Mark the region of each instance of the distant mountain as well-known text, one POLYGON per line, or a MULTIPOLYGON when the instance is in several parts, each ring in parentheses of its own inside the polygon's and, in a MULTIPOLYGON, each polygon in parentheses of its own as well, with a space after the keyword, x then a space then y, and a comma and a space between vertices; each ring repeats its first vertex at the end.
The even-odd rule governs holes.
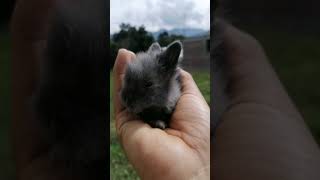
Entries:
POLYGON ((157 39, 160 33, 167 31, 170 35, 173 34, 178 35, 182 35, 186 37, 191 37, 200 36, 205 34, 209 32, 207 31, 202 29, 194 28, 177 28, 170 30, 160 29, 159 31, 153 32, 152 33, 153 37, 156 39, 157 39))

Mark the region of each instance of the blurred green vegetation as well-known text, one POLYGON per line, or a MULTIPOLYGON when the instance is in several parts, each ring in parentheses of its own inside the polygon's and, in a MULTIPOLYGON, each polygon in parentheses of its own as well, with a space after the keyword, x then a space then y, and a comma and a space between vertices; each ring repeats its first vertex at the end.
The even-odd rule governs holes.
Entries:
POLYGON ((14 169, 12 156, 10 146, 10 139, 9 135, 10 125, 10 85, 10 40, 8 30, 4 28, 0 28, 0 180, 10 179, 14 179, 14 169))
POLYGON ((121 30, 111 35, 110 40, 110 69, 112 69, 118 50, 118 49, 123 48, 128 49, 133 52, 136 53, 142 51, 146 51, 153 42, 157 41, 162 47, 167 46, 167 45, 175 40, 183 40, 185 37, 181 35, 177 35, 171 34, 165 31, 161 33, 156 37, 153 37, 152 33, 147 31, 143 25, 139 27, 136 27, 129 24, 122 23, 119 27, 120 29, 121 30))
POLYGON ((111 72, 110 75, 110 179, 115 180, 131 180, 139 179, 136 173, 133 169, 133 168, 125 156, 120 144, 119 143, 117 139, 115 128, 114 115, 114 111, 112 101, 113 103, 113 77, 111 72))
MULTIPOLYGON (((112 86, 113 84, 112 79, 112 75, 110 72, 110 129, 110 167, 111 179, 116 180, 132 180, 139 179, 136 173, 133 169, 132 167, 127 160, 123 151, 118 141, 116 136, 114 119, 113 114, 113 108, 112 103, 113 97, 111 93, 112 91, 112 86)), ((190 72, 193 76, 194 79, 205 98, 208 103, 210 104, 210 73, 208 72, 204 72, 197 71, 193 72, 190 72)))

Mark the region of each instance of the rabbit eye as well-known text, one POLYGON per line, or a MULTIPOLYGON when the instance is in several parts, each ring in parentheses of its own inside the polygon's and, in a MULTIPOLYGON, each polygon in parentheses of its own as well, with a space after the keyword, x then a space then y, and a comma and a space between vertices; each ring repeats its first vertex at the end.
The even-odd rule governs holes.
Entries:
POLYGON ((152 86, 154 84, 150 81, 145 81, 144 84, 144 86, 148 88, 152 86))

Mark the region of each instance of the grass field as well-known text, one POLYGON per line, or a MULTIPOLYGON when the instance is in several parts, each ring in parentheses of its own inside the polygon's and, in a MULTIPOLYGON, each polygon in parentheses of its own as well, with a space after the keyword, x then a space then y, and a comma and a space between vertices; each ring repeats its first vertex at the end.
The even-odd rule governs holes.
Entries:
MULTIPOLYGON (((110 121, 111 119, 110 124, 111 129, 110 134, 110 167, 111 179, 114 180, 132 180, 139 179, 136 173, 128 162, 117 140, 115 130, 113 114, 112 99, 113 98, 111 94, 110 95, 110 121)), ((209 72, 203 72, 197 71, 199 72, 192 72, 193 77, 203 95, 208 103, 210 103, 210 76, 209 72)), ((112 74, 109 76, 111 77, 110 84, 110 92, 112 92, 112 74)))

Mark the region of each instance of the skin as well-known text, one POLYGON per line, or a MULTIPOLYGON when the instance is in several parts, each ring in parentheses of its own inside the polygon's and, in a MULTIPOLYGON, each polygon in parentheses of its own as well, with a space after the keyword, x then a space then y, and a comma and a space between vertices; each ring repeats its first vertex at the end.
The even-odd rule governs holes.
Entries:
POLYGON ((121 144, 129 160, 132 164, 140 177, 143 179, 155 179, 182 180, 194 178, 201 179, 209 179, 210 173, 210 109, 195 83, 190 74, 183 70, 180 70, 182 83, 182 94, 178 102, 175 110, 172 116, 170 128, 163 130, 156 128, 152 128, 141 120, 133 115, 128 113, 126 109, 121 105, 119 97, 122 81, 127 63, 136 57, 133 53, 124 49, 119 50, 114 69, 114 99, 115 115, 116 119, 115 124, 117 133, 121 144))
POLYGON ((15 158, 17 178, 20 179, 31 179, 31 177, 42 172, 41 176, 47 176, 44 174, 48 174, 49 165, 47 159, 48 146, 45 139, 41 138, 42 134, 41 129, 37 121, 33 118, 27 102, 29 101, 30 96, 35 89, 38 74, 37 70, 40 59, 40 54, 44 47, 45 37, 47 31, 47 27, 46 23, 49 15, 50 9, 53 5, 53 1, 51 0, 44 1, 38 0, 19 0, 16 4, 11 23, 12 45, 12 108, 14 113, 12 113, 12 142, 14 158, 15 158))
MULTIPOLYGON (((12 45, 12 108, 14 113, 12 115, 12 128, 11 132, 13 151, 16 167, 16 171, 17 179, 84 179, 79 170, 75 173, 69 172, 61 166, 52 166, 48 153, 51 149, 43 135, 42 129, 37 120, 33 117, 28 102, 38 83, 39 65, 42 59, 41 55, 45 46, 48 27, 47 23, 52 11, 51 11, 56 1, 54 0, 19 0, 16 4, 11 23, 12 45)), ((187 122, 190 126, 186 126, 180 123, 179 117, 183 114, 190 113, 185 110, 192 109, 188 103, 181 103, 184 107, 179 112, 173 126, 181 129, 177 130, 172 129, 165 132, 160 130, 153 130, 145 124, 135 122, 125 123, 129 116, 125 116, 120 110, 121 106, 116 105, 116 109, 119 114, 118 132, 126 149, 130 149, 128 156, 132 162, 142 161, 141 158, 159 160, 154 163, 148 161, 149 164, 134 163, 141 177, 146 178, 158 174, 164 175, 170 179, 177 179, 178 173, 182 174, 184 170, 185 158, 190 158, 188 169, 189 174, 185 174, 179 178, 193 176, 204 177, 208 177, 209 169, 208 170, 210 153, 209 146, 209 108, 189 74, 185 72, 182 72, 188 85, 185 86, 185 96, 184 101, 189 102, 194 100, 199 107, 201 116, 198 120, 197 125, 193 127, 195 120, 191 119, 187 122), (174 154, 179 156, 180 161, 176 168, 169 168, 171 164, 176 163, 168 154, 174 154), (143 172, 142 168, 148 169, 157 163, 157 167, 151 173, 143 172), (142 141, 138 141, 140 136, 150 132, 152 134, 149 139, 145 137, 142 141), (162 141, 167 143, 165 146, 159 145, 162 141), (139 156, 138 152, 143 152, 144 156, 139 156), (125 137, 132 135, 131 132, 136 134, 129 138, 125 137), (198 128, 202 134, 194 130, 198 128), (153 146, 150 141, 156 142, 153 146), (133 145, 137 142, 139 142, 138 146, 133 145), (138 134, 138 130, 144 132, 138 134), (154 150, 158 151, 155 153, 151 152, 154 150), (162 148, 150 148, 152 147, 161 147, 162 148), (170 150, 169 147, 175 147, 170 150)), ((116 78, 120 77, 120 74, 115 73, 116 78)), ((116 83, 119 91, 119 80, 116 83)), ((119 104, 118 98, 114 104, 119 104)))
POLYGON ((49 154, 50 148, 44 135, 43 129, 37 120, 33 115, 30 106, 30 98, 35 89, 38 84, 39 66, 43 59, 42 56, 46 42, 46 38, 48 31, 48 26, 49 18, 52 13, 52 10, 57 0, 18 0, 13 13, 10 26, 11 30, 12 44, 12 115, 11 131, 12 146, 16 169, 16 173, 17 179, 21 179, 25 180, 30 179, 44 179, 48 180, 55 179, 87 179, 82 171, 72 172, 66 170, 62 164, 53 165, 49 154))
POLYGON ((223 39, 225 43, 226 53, 226 69, 229 80, 227 84, 230 101, 227 109, 222 116, 222 122, 217 129, 216 136, 216 143, 211 153, 214 155, 213 168, 215 179, 224 180, 245 178, 246 179, 286 179, 290 180, 299 179, 307 179, 312 180, 320 179, 319 166, 320 168, 320 151, 319 147, 314 140, 301 115, 298 111, 279 80, 271 65, 270 65, 262 47, 253 37, 239 30, 227 23, 223 23, 224 32, 223 39))

